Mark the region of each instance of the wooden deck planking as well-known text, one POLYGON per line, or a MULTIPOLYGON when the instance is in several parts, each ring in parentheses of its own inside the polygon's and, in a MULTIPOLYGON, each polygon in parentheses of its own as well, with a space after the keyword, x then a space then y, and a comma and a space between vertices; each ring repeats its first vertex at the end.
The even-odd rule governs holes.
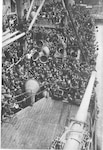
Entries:
POLYGON ((17 114, 10 124, 3 124, 2 129, 1 127, 2 133, 2 137, 1 142, 2 148, 24 148, 29 149, 27 148, 38 149, 45 149, 49 147, 52 141, 55 137, 59 135, 63 132, 68 114, 69 108, 69 104, 64 103, 61 101, 57 101, 50 99, 41 99, 41 100, 34 104, 33 107, 28 107, 25 109, 17 113, 17 114))

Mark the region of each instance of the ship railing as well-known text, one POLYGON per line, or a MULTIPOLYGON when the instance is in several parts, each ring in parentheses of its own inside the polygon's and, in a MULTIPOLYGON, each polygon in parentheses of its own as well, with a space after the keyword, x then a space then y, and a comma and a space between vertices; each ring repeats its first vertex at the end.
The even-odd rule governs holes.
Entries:
POLYGON ((66 135, 64 134, 68 134, 68 137, 64 146, 64 150, 80 150, 80 146, 82 142, 84 136, 85 130, 85 126, 87 125, 86 120, 87 122, 88 112, 89 107, 92 94, 92 93, 94 86, 96 76, 96 72, 94 70, 92 73, 88 84, 84 95, 78 111, 74 119, 72 119, 67 131, 63 134, 66 135), (69 130, 69 135, 68 133, 69 130))

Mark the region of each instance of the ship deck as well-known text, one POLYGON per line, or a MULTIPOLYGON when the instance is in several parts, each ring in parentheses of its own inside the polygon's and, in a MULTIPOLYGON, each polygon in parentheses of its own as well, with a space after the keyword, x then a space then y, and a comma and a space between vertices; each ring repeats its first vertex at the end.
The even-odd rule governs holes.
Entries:
POLYGON ((78 106, 69 104, 70 103, 64 103, 66 102, 52 100, 51 98, 47 99, 44 98, 39 101, 35 103, 32 107, 28 107, 24 109, 19 112, 7 123, 3 123, 1 130, 2 135, 1 144, 2 148, 9 148, 16 149, 14 148, 21 149, 48 149, 52 142, 55 138, 63 133, 65 126, 68 126, 69 122, 69 119, 75 117, 75 115, 78 109, 78 106))

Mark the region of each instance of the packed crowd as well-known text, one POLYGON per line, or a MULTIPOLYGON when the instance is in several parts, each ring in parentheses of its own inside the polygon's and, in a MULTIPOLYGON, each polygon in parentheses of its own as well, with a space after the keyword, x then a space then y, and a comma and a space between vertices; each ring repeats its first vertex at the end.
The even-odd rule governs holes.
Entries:
POLYGON ((2 27, 4 33, 8 27, 9 30, 10 29, 11 32, 13 32, 18 29, 18 25, 17 16, 16 14, 10 14, 12 15, 7 15, 6 18, 3 18, 3 22, 2 27))
POLYGON ((62 3, 58 1, 58 2, 53 1, 55 2, 51 3, 48 3, 43 6, 45 7, 43 7, 41 12, 38 18, 38 22, 37 20, 38 23, 42 18, 42 20, 54 25, 61 27, 63 27, 64 26, 66 13, 65 9, 63 7, 62 3))
MULTIPOLYGON (((34 26, 31 31, 27 32, 25 37, 15 42, 8 46, 3 49, 2 64, 2 117, 8 116, 18 111, 31 104, 31 100, 25 90, 25 83, 28 79, 32 78, 37 80, 40 86, 39 93, 42 93, 42 89, 48 91, 50 95, 53 99, 64 100, 74 103, 77 99, 81 101, 83 96, 90 77, 92 71, 95 70, 96 58, 95 52, 96 50, 96 45, 94 45, 95 38, 94 37, 94 23, 88 11, 83 8, 79 6, 74 5, 71 10, 72 17, 78 33, 79 38, 82 44, 82 50, 85 55, 86 60, 83 59, 83 56, 76 37, 73 26, 71 24, 71 20, 67 19, 66 10, 63 9, 62 3, 58 2, 54 4, 45 4, 41 12, 38 20, 41 20, 40 17, 45 18, 51 21, 54 25, 59 24, 54 28, 36 27, 34 26), (49 55, 42 51, 43 47, 47 47, 50 51, 49 55), (40 57, 41 51, 44 57, 40 57), (63 23, 61 26, 61 21, 63 23), (25 45, 26 40, 26 47, 25 45)), ((26 25, 22 24, 25 31, 28 25, 28 21, 26 25)))

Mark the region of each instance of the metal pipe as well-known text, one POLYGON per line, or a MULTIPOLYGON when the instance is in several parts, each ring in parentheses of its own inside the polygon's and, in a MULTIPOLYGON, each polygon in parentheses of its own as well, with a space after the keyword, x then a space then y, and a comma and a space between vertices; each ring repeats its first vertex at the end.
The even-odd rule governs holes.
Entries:
MULTIPOLYGON (((92 93, 93 88, 95 80, 96 73, 94 72, 93 71, 87 87, 82 101, 79 109, 75 118, 75 120, 76 120, 71 128, 71 131, 77 131, 75 132, 71 132, 70 131, 69 136, 66 143, 64 147, 64 150, 79 150, 81 141, 82 141, 83 135, 84 124, 85 124, 87 118, 89 103, 90 105, 90 100, 92 93)), ((71 123, 73 123, 72 121, 71 123)))
POLYGON ((25 32, 24 32, 20 34, 15 37, 12 38, 6 41, 2 44, 2 47, 4 47, 9 44, 17 40, 25 35, 25 32))
POLYGON ((43 0, 36 13, 28 29, 29 30, 31 30, 33 25, 35 22, 38 15, 42 8, 45 1, 46 0, 43 0))
POLYGON ((7 40, 15 35, 19 33, 19 31, 15 31, 15 32, 4 37, 3 36, 2 42, 3 42, 7 40))
POLYGON ((3 32, 2 36, 4 36, 10 32, 10 30, 6 30, 8 31, 3 32))
POLYGON ((35 0, 32 0, 29 10, 27 14, 26 20, 28 20, 29 17, 33 6, 35 0))
POLYGON ((88 109, 90 103, 90 99, 91 97, 94 84, 96 75, 96 73, 97 72, 93 71, 90 79, 87 87, 85 93, 83 97, 82 102, 78 111, 77 115, 76 116, 76 120, 84 122, 86 121, 88 109))

